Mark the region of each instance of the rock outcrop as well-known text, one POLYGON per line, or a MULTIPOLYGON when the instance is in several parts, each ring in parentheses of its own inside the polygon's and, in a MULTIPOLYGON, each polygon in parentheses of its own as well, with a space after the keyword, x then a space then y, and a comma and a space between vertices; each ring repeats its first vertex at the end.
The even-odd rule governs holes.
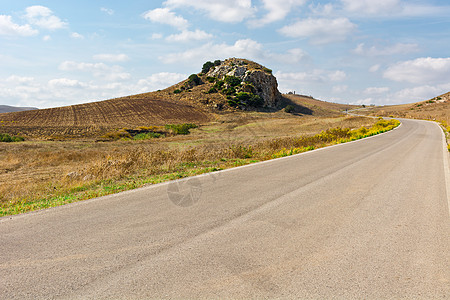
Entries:
POLYGON ((244 84, 241 90, 245 92, 245 87, 254 86, 254 94, 255 94, 262 98, 263 102, 263 106, 273 108, 277 107, 282 97, 278 90, 278 86, 276 78, 272 74, 271 70, 254 62, 245 59, 231 58, 213 66, 212 65, 205 75, 209 77, 214 77, 219 79, 223 79, 227 76, 234 76, 240 79, 244 84))

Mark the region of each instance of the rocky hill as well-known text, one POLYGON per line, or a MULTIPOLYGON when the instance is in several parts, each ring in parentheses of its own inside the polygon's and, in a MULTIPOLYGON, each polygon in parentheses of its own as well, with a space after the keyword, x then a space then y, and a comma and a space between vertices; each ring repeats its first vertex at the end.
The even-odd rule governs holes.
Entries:
POLYGON ((28 137, 96 137, 108 132, 122 128, 133 128, 141 126, 159 126, 169 124, 191 123, 204 124, 218 118, 218 114, 252 110, 261 110, 267 112, 279 111, 289 104, 294 108, 291 113, 299 114, 314 114, 314 109, 308 108, 297 101, 293 101, 282 96, 278 90, 278 84, 270 69, 246 59, 231 58, 224 61, 205 62, 200 73, 190 75, 187 79, 163 90, 108 100, 56 108, 0 114, 1 132, 22 135, 28 137))
POLYGON ((202 72, 206 71, 207 80, 210 81, 214 78, 216 82, 224 81, 223 90, 224 88, 227 94, 230 88, 235 90, 236 94, 230 93, 230 94, 239 100, 239 93, 246 93, 253 94, 260 97, 263 100, 258 104, 261 106, 273 108, 277 107, 282 97, 278 89, 278 84, 276 79, 272 74, 272 70, 256 63, 245 59, 231 58, 219 63, 215 62, 213 66, 205 64, 202 72), (231 78, 238 78, 239 84, 233 85, 231 78))
POLYGON ((224 61, 217 60, 213 62, 208 61, 204 64, 200 73, 190 75, 189 78, 164 90, 157 91, 150 94, 161 98, 174 100, 178 102, 186 102, 192 105, 202 107, 213 113, 224 111, 232 111, 236 109, 243 110, 273 109, 280 108, 282 96, 278 90, 277 80, 272 74, 271 70, 257 63, 245 59, 231 58, 224 61))

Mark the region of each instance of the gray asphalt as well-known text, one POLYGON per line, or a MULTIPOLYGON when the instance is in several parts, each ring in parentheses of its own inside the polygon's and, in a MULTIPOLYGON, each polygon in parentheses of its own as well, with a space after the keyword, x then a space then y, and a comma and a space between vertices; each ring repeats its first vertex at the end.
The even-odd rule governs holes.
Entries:
POLYGON ((402 126, 391 132, 371 138, 290 157, 230 170, 176 183, 164 184, 39 212, 0 219, 0 299, 33 299, 56 298, 60 299, 145 298, 217 298, 394 299, 450 299, 450 219, 448 203, 448 154, 444 149, 442 132, 436 124, 423 121, 403 120, 402 126), (183 206, 175 205, 184 196, 183 206))

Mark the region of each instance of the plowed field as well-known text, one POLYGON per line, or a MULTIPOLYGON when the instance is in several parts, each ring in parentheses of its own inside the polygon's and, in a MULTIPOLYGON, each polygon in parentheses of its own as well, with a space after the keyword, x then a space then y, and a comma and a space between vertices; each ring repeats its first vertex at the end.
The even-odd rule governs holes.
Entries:
POLYGON ((133 97, 125 97, 110 100, 56 108, 0 114, 0 132, 36 137, 84 137, 97 136, 105 132, 118 128, 183 123, 194 123, 198 124, 207 122, 212 119, 212 115, 201 109, 182 102, 177 102, 170 100, 164 100, 133 97))

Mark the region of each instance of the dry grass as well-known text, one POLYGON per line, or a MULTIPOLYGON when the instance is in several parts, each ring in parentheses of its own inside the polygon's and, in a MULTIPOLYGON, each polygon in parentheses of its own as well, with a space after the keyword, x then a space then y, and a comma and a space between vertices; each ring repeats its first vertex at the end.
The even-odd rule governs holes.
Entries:
POLYGON ((450 93, 448 93, 428 100, 415 103, 399 105, 388 106, 384 106, 373 108, 369 108, 365 111, 371 115, 386 116, 391 116, 403 118, 409 118, 427 120, 444 121, 450 124, 450 93))
MULTIPOLYGON (((269 114, 257 113, 244 113, 224 116, 217 122, 192 130, 190 135, 140 141, 122 140, 110 142, 96 142, 85 140, 59 142, 53 141, 31 141, 19 143, 0 144, 0 215, 16 213, 48 207, 107 194, 165 180, 187 176, 261 160, 270 159, 274 153, 285 148, 305 146, 307 141, 304 137, 311 136, 330 128, 358 128, 362 126, 371 126, 376 120, 359 117, 318 118, 312 117, 297 117, 282 113, 269 114)), ((328 140, 318 140, 311 146, 318 147, 328 144, 328 140)))

